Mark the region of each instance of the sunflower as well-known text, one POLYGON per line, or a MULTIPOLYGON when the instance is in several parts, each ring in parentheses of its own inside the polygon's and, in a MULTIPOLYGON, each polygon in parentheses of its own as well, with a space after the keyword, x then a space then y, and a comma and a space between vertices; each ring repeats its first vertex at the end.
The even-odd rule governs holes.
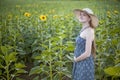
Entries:
POLYGON ((24 16, 29 17, 31 16, 31 14, 27 12, 26 13, 25 11, 24 16))
POLYGON ((39 17, 41 21, 46 21, 47 18, 46 15, 40 15, 40 17, 39 17))

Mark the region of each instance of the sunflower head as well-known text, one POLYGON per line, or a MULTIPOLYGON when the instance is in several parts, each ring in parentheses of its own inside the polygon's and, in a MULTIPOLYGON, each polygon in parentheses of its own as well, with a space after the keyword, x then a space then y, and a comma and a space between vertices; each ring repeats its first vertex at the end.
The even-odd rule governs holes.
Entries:
POLYGON ((26 13, 25 11, 24 16, 29 17, 31 16, 31 14, 27 12, 26 13))
POLYGON ((41 21, 46 21, 47 18, 46 15, 40 15, 40 17, 39 17, 41 21))

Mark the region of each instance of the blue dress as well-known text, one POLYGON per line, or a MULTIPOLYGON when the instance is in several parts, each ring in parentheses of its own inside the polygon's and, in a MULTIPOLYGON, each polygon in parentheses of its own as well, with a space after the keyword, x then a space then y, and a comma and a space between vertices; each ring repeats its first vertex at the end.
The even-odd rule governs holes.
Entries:
MULTIPOLYGON (((91 53, 90 57, 87 58, 81 61, 77 62, 73 62, 73 66, 72 75, 73 80, 94 80, 94 59, 91 53)), ((81 55, 83 52, 84 54, 85 49, 86 39, 85 39, 79 36, 81 35, 79 34, 76 39, 76 46, 74 52, 74 56, 77 57, 81 55)))

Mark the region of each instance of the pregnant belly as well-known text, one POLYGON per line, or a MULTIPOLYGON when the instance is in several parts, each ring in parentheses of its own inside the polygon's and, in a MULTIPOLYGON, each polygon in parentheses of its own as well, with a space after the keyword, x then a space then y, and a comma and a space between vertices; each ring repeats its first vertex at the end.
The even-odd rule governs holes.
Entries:
POLYGON ((75 49, 74 54, 75 57, 77 57, 84 53, 85 51, 79 49, 75 49))

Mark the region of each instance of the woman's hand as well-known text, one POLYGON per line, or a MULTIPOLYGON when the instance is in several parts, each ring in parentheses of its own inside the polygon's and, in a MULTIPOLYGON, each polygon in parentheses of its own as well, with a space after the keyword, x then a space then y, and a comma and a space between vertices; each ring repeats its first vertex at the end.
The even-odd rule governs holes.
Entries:
POLYGON ((77 62, 77 59, 74 55, 74 61, 77 62))

